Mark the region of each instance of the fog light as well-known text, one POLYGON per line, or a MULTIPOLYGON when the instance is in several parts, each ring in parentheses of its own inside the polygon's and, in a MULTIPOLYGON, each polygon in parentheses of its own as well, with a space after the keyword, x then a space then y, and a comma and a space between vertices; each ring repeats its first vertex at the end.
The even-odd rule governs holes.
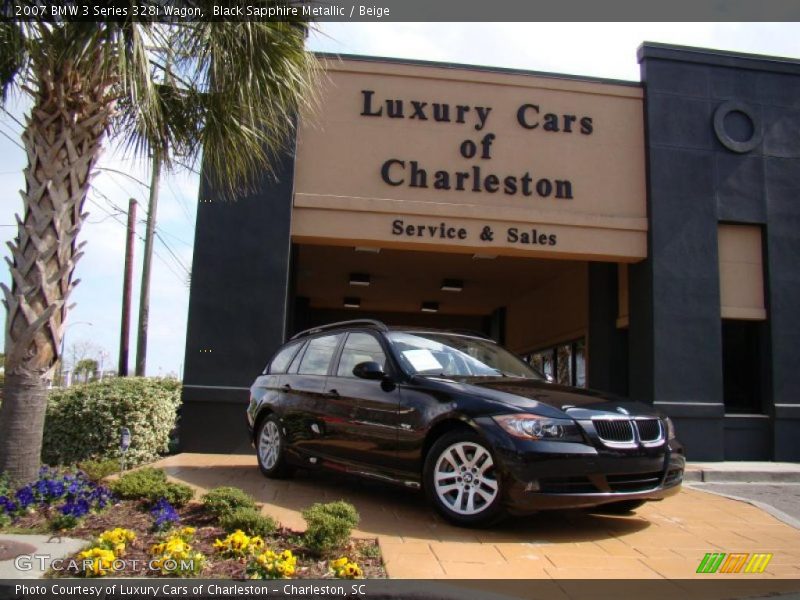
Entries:
POLYGON ((534 480, 527 483, 524 489, 525 492, 533 492, 538 491, 540 490, 540 486, 538 480, 534 480))

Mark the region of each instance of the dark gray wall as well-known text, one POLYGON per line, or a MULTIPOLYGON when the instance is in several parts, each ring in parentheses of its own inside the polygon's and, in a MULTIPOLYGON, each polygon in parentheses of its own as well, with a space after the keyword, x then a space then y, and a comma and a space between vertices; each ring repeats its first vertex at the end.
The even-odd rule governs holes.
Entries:
POLYGON ((747 446, 738 457, 800 460, 798 408, 800 385, 799 339, 800 333, 800 179, 800 62, 654 44, 644 44, 638 53, 645 92, 645 116, 648 181, 649 258, 630 270, 631 325, 630 330, 630 394, 651 401, 675 418, 692 460, 722 460, 732 439, 747 446), (768 413, 776 418, 774 432, 761 421, 724 420, 717 234, 718 222, 761 224, 765 235, 765 283, 769 323, 765 358, 767 365, 768 413), (743 102, 763 131, 763 140, 748 152, 734 152, 720 142, 713 128, 714 112, 726 101, 743 102))
POLYGON ((207 185, 202 185, 197 215, 186 345, 183 400, 180 424, 180 446, 183 451, 225 452, 246 449, 245 410, 249 397, 247 389, 284 338, 290 259, 290 227, 294 161, 293 152, 277 161, 274 176, 265 175, 257 192, 240 197, 234 202, 222 202, 207 185))
POLYGON ((614 263, 592 262, 588 265, 589 286, 588 371, 588 386, 594 389, 607 391, 624 396, 628 396, 628 371, 627 330, 618 328, 616 323, 619 312, 618 295, 618 265, 614 263))

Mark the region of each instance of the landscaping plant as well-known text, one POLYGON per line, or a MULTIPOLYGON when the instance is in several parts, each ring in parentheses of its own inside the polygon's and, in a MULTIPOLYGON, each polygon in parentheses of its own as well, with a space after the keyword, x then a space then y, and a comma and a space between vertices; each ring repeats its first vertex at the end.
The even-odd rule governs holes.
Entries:
POLYGON ((166 531, 170 529, 180 521, 180 517, 174 507, 165 499, 161 497, 151 509, 150 513, 154 520, 153 530, 157 531, 166 531))
POLYGON ((360 518, 354 506, 344 501, 339 501, 324 504, 316 503, 302 512, 307 524, 307 528, 304 537, 305 545, 314 552, 321 554, 343 547, 349 539, 352 530, 359 522, 360 518))
POLYGON ((95 482, 99 482, 106 477, 119 471, 120 467, 120 460, 117 458, 108 458, 106 459, 91 459, 79 462, 76 467, 86 474, 87 478, 95 482))
POLYGON ((219 539, 215 540, 214 545, 215 550, 226 557, 243 557, 263 549, 264 545, 263 539, 259 536, 249 536, 239 529, 223 539, 219 539))
POLYGON ((182 507, 194 497, 194 490, 186 484, 168 482, 165 474, 162 470, 147 467, 123 475, 118 479, 110 483, 111 490, 121 498, 128 499, 143 499, 153 504, 164 498, 172 506, 182 507))
POLYGON ((336 578, 353 579, 363 578, 363 571, 358 565, 347 557, 342 557, 329 563, 331 568, 336 578))
POLYGON ((106 488, 88 480, 82 472, 72 472, 60 473, 47 467, 41 467, 37 481, 21 487, 0 497, 0 521, 8 522, 28 512, 39 510, 56 511, 51 517, 51 527, 55 529, 68 529, 77 525, 90 511, 101 511, 115 501, 111 492, 106 488))
POLYGON ((270 517, 262 514, 256 509, 244 507, 234 509, 234 510, 219 517, 219 525, 227 532, 234 532, 239 529, 249 535, 258 536, 263 538, 273 533, 277 528, 276 522, 270 517))
POLYGON ((227 486, 222 486, 210 489, 202 498, 203 507, 208 511, 217 517, 221 517, 231 513, 236 509, 245 508, 256 510, 256 503, 253 497, 242 490, 238 488, 227 486))
POLYGON ((297 559, 289 549, 279 553, 270 550, 265 551, 254 555, 248 561, 246 572, 248 577, 252 579, 271 579, 290 578, 295 575, 297 559))
POLYGON ((149 553, 152 558, 152 563, 155 568, 159 569, 163 575, 180 576, 197 575, 202 571, 207 561, 205 555, 193 549, 191 543, 196 532, 194 527, 185 527, 173 531, 160 542, 151 546, 149 553))
MULTIPOLYGON (((136 465, 154 460, 168 451, 170 435, 175 426, 177 409, 180 404, 181 384, 177 380, 167 379, 125 377, 115 378, 53 390, 49 396, 45 420, 42 458, 48 464, 72 464, 85 461, 119 460, 120 429, 127 426, 131 433, 131 444, 125 456, 127 464, 136 465)), ((118 468, 118 461, 113 468, 118 468)))

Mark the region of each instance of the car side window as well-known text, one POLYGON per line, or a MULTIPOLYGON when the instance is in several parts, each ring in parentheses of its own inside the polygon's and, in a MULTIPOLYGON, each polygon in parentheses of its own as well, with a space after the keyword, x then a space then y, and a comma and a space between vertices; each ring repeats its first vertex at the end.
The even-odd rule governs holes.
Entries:
POLYGON ((385 370, 386 358, 378 340, 372 335, 365 333, 351 333, 348 337, 344 345, 338 367, 337 374, 340 377, 354 377, 353 371, 354 367, 360 363, 370 361, 378 363, 385 370))
POLYGON ((342 334, 323 336, 310 340, 300 363, 298 374, 319 375, 326 375, 332 358, 334 355, 340 341, 342 334))
POLYGON ((289 365, 292 359, 295 355, 301 344, 301 342, 295 342, 287 345, 278 352, 265 370, 265 373, 274 374, 279 374, 286 373, 289 365))

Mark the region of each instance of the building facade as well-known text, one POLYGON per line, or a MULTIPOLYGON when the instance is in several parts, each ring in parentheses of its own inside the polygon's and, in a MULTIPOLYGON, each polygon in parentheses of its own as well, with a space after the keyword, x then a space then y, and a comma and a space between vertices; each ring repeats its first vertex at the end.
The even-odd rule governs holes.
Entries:
POLYGON ((254 193, 227 204, 202 187, 197 219, 188 326, 180 439, 185 451, 232 452, 249 448, 243 420, 250 384, 285 338, 310 326, 351 318, 379 318, 387 323, 481 330, 561 382, 609 391, 654 405, 673 418, 690 460, 800 460, 800 61, 646 43, 640 49, 641 83, 452 65, 356 57, 321 56, 325 69, 318 112, 300 116, 295 145, 254 193))

